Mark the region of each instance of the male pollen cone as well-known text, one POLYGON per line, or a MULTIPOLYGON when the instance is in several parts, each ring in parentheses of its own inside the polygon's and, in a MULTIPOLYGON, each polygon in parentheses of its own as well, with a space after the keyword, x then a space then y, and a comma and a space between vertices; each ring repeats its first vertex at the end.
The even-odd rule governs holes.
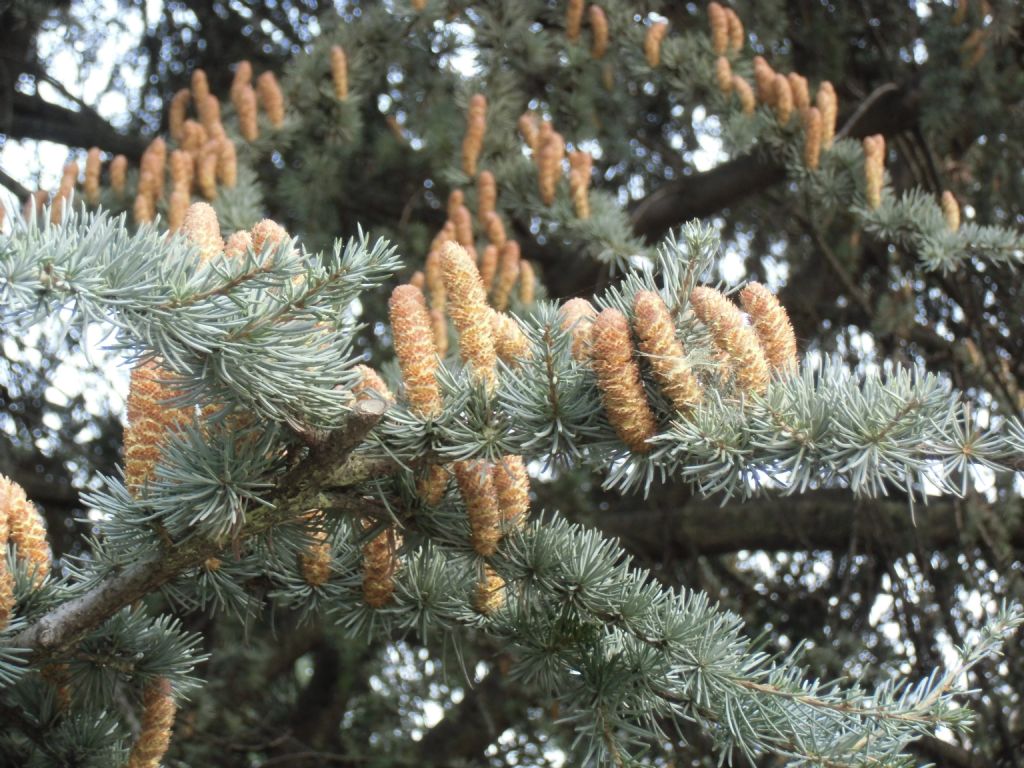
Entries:
POLYGON ((608 419, 622 441, 636 453, 647 453, 651 446, 646 442, 657 432, 657 424, 642 385, 639 368, 632 355, 628 320, 620 311, 608 307, 599 314, 592 327, 591 360, 608 419))

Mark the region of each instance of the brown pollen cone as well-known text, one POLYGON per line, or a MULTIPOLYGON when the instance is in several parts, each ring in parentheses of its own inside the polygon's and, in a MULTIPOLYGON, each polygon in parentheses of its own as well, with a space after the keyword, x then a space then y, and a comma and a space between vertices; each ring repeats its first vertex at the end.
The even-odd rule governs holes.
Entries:
POLYGON ((515 365, 521 360, 532 355, 527 337, 514 318, 503 313, 492 310, 491 318, 497 356, 508 365, 515 365))
POLYGON ((676 329, 669 310, 659 295, 651 291, 640 291, 634 298, 634 329, 639 340, 639 349, 646 356, 652 373, 661 390, 678 412, 687 413, 702 399, 702 388, 686 361, 683 348, 676 336, 676 329))
POLYGON ((958 230, 961 222, 960 207, 955 197, 951 191, 946 190, 942 193, 941 200, 941 208, 948 228, 954 232, 958 230))
POLYGON ((729 19, 723 6, 717 2, 711 2, 708 6, 708 16, 712 46, 715 53, 721 55, 726 54, 729 44, 729 19))
POLYGON ((823 81, 819 86, 815 99, 817 107, 821 113, 822 119, 822 145, 824 149, 830 148, 834 139, 838 109, 837 96, 831 82, 823 81))
POLYGON ((550 124, 544 123, 548 128, 542 131, 541 145, 537 157, 539 194, 545 205, 551 205, 554 201, 557 189, 557 185, 562 172, 562 163, 565 153, 565 144, 561 135, 550 129, 550 124))
POLYGON ((219 152, 218 141, 209 141, 204 146, 199 157, 197 172, 197 183, 200 193, 209 200, 213 200, 217 194, 216 171, 219 152))
POLYGON ((331 548, 326 530, 319 529, 310 533, 313 540, 304 552, 299 555, 299 569, 303 578, 309 586, 318 587, 329 581, 331 569, 331 548))
POLYGON ((590 302, 582 298, 573 298, 566 302, 558 311, 561 318, 561 327, 572 334, 572 356, 578 362, 582 362, 590 358, 591 333, 593 322, 597 316, 597 311, 590 302))
POLYGON ((269 219, 263 219, 255 224, 251 230, 252 245, 255 253, 261 253, 266 249, 273 249, 287 242, 291 239, 286 229, 276 222, 269 219))
POLYGON ((191 99, 191 94, 189 90, 184 88, 177 91, 173 97, 168 109, 168 123, 169 133, 171 137, 175 142, 180 144, 183 136, 183 128, 186 117, 188 105, 191 99))
POLYGON ((579 38, 581 30, 584 7, 584 0, 568 0, 566 14, 566 35, 568 40, 574 42, 579 38))
POLYGON ((34 571, 34 583, 38 588, 49 574, 52 563, 52 557, 42 517, 21 486, 0 474, 0 517, 5 521, 0 526, 0 559, 3 563, 0 567, 0 618, 5 622, 13 603, 13 591, 7 604, 8 596, 1 594, 7 590, 1 584, 5 580, 1 574, 6 574, 6 543, 14 544, 17 552, 17 559, 28 564, 34 571))
POLYGON ((172 192, 169 200, 168 209, 168 229, 172 232, 178 231, 184 221, 185 215, 191 202, 191 197, 187 188, 181 187, 176 187, 172 192))
POLYGON ((637 363, 633 358, 628 321, 620 311, 608 307, 599 314, 592 327, 591 361, 608 419, 620 439, 634 452, 645 453, 651 450, 647 440, 656 434, 657 424, 643 388, 637 363))
POLYGON ((216 212, 208 203, 196 202, 187 209, 181 227, 181 232, 198 247, 202 264, 208 262, 224 251, 224 245, 216 212))
POLYGON ((480 460, 455 462, 454 467, 457 484, 466 507, 471 531, 471 542, 475 551, 482 556, 490 556, 495 553, 501 536, 501 515, 497 496, 492 479, 490 463, 480 460))
POLYGON ((155 206, 152 200, 148 195, 139 193, 136 197, 133 204, 133 220, 138 224, 151 223, 155 218, 155 206))
POLYGON ((607 50, 609 39, 608 21, 603 9, 596 5, 591 5, 588 10, 588 20, 593 34, 591 52, 592 58, 596 60, 603 58, 607 50))
POLYGON ((816 107, 808 107, 802 111, 802 119, 804 130, 804 140, 803 157, 805 166, 811 170, 817 170, 820 163, 820 154, 822 146, 822 120, 820 110, 816 107))
POLYGON ((331 47, 330 58, 330 63, 335 95, 338 100, 346 100, 348 96, 349 85, 348 84, 348 71, 347 58, 343 49, 337 45, 331 47))
POLYGON ((873 136, 868 136, 863 139, 865 185, 865 195, 868 207, 876 210, 881 204, 881 197, 884 180, 885 146, 885 139, 880 133, 873 136))
POLYGON ((244 256, 252 247, 252 238, 250 232, 243 230, 239 230, 231 234, 225 244, 224 252, 226 257, 233 258, 244 256))
POLYGON ((437 359, 430 319, 425 308, 425 300, 422 293, 412 285, 402 285, 395 288, 389 300, 389 311, 396 356, 398 360, 411 410, 417 415, 424 418, 436 418, 442 411, 441 393, 436 377, 437 359))
POLYGON ((431 464, 426 467, 425 473, 417 481, 416 486, 417 494, 427 506, 433 507, 440 504, 447 489, 449 478, 449 472, 441 465, 431 464))
POLYGON ((277 129, 283 125, 285 117, 284 97, 273 72, 268 71, 261 74, 257 79, 257 89, 260 101, 272 125, 277 129))
POLYGON ((750 282, 740 292, 741 304, 750 317, 762 349, 770 367, 775 371, 786 372, 795 371, 798 365, 797 347, 795 334, 785 309, 767 287, 757 282, 750 282))
POLYGON ((753 60, 755 81, 757 98, 758 102, 770 106, 774 106, 775 90, 775 72, 768 62, 761 56, 755 56, 753 60))
POLYGON ((464 193, 461 189, 455 188, 449 194, 446 208, 448 220, 454 220, 456 210, 465 203, 464 193))
POLYGON ((492 301, 495 308, 500 311, 506 310, 521 268, 521 257, 520 248, 517 242, 513 240, 508 240, 501 249, 497 277, 492 293, 492 301))
POLYGON ((7 566, 7 545, 9 537, 8 510, 11 481, 0 474, 0 631, 6 628, 15 603, 14 590, 14 579, 7 566))
POLYGON ((256 141, 259 135, 257 100, 256 92, 251 85, 246 84, 240 87, 236 93, 235 104, 241 136, 250 142, 256 141))
MULTIPOLYGON (((380 608, 388 604, 393 598, 395 587, 395 576, 400 565, 397 551, 401 544, 400 536, 391 525, 383 529, 362 546, 363 564, 363 574, 362 589, 365 603, 372 608, 380 608)), ((367 521, 363 525, 369 528, 371 524, 367 521)))
POLYGON ((497 611, 505 604, 505 581, 488 565, 484 565, 484 577, 479 581, 474 590, 473 603, 474 609, 483 615, 489 615, 497 611))
POLYGON ((499 255, 499 248, 493 243, 486 246, 480 260, 480 272, 485 290, 489 292, 492 286, 497 271, 499 255))
POLYGON ((482 224, 485 222, 487 215, 495 211, 497 196, 497 189, 495 177, 491 171, 486 170, 480 172, 477 182, 477 220, 482 224))
POLYGON ((525 525, 530 506, 529 493, 529 477, 522 455, 507 455, 491 467, 492 477, 502 520, 508 528, 521 528, 525 525))
POLYGON ((570 192, 577 218, 586 219, 590 217, 589 190, 591 178, 592 158, 589 152, 576 151, 569 153, 570 172, 569 176, 570 192))
POLYGON ((99 202, 100 192, 101 153, 98 147, 93 147, 88 150, 85 168, 84 191, 85 199, 88 204, 94 206, 99 202))
POLYGON ((459 349, 463 362, 471 366, 473 378, 486 383, 489 389, 496 383, 496 353, 490 317, 491 312, 480 275, 469 254, 457 243, 447 243, 442 247, 441 256, 442 273, 448 298, 448 313, 459 335, 459 349))
POLYGON ((216 172, 217 178, 223 187, 231 188, 235 187, 237 183, 237 159, 236 150, 234 142, 226 138, 219 140, 219 149, 217 161, 216 172))
POLYGON ((743 113, 749 115, 754 114, 756 107, 756 101, 754 92, 750 85, 745 79, 738 75, 734 75, 732 82, 732 89, 735 93, 740 103, 743 113))
POLYGON ((146 686, 143 696, 140 733, 131 750, 126 768, 157 768, 169 745, 176 709, 170 682, 165 678, 157 678, 146 686))
POLYGON ((120 197, 124 197, 126 183, 127 161, 126 156, 119 154, 112 159, 110 167, 110 182, 112 190, 120 197))
POLYGON ((776 74, 774 78, 773 87, 773 104, 777 120, 782 125, 786 125, 789 121, 793 112, 794 102, 789 79, 785 76, 781 74, 776 74))
POLYGON ((716 76, 716 81, 720 91, 727 96, 733 91, 734 85, 732 67, 727 58, 723 56, 719 56, 716 60, 716 66, 715 70, 716 76))
POLYGON ((690 304, 696 316, 710 330, 715 345, 723 354, 735 374, 737 387, 744 393, 762 393, 768 385, 769 370, 767 361, 753 329, 745 325, 741 312, 729 299, 716 290, 702 286, 694 289, 690 296, 690 304))
POLYGON ((526 305, 532 304, 535 298, 536 278, 532 264, 526 260, 520 260, 519 287, 519 297, 521 302, 526 305))
POLYGON ((194 161, 192 156, 187 150, 177 149, 171 153, 169 163, 172 186, 172 189, 184 189, 187 191, 191 190, 194 171, 194 161))
POLYGON ((733 9, 727 7, 726 11, 730 52, 736 53, 742 50, 745 42, 745 33, 743 24, 739 17, 733 9))
POLYGON ((471 215, 468 209, 465 205, 458 205, 453 213, 452 220, 455 227, 455 233, 456 241, 465 248, 469 248, 474 246, 474 240, 471 215))
POLYGON ((193 413, 191 408, 167 406, 166 401, 176 394, 168 383, 169 375, 154 360, 146 360, 135 365, 131 373, 129 392, 127 402, 127 426, 124 433, 125 467, 125 484, 135 497, 150 479, 161 457, 162 447, 169 434, 180 430, 193 421, 193 413))
POLYGON ((478 160, 482 150, 486 126, 487 99, 483 94, 477 93, 470 100, 467 117, 467 127, 462 146, 462 167, 467 176, 476 176, 478 160))
POLYGON ((507 239, 506 231, 500 215, 496 212, 491 211, 485 218, 484 221, 485 232, 488 239, 496 248, 501 248, 506 243, 507 239))
POLYGON ((246 60, 242 60, 237 63, 230 90, 231 95, 233 102, 235 93, 240 89, 245 86, 251 85, 253 70, 250 62, 246 60))
POLYGON ((210 91, 207 77, 203 69, 195 69, 191 76, 191 91, 192 99, 197 105, 203 101, 210 93, 210 91))
POLYGON ((793 105, 796 110, 801 111, 808 108, 810 104, 809 88, 807 79, 797 73, 793 72, 786 75, 789 82, 793 105))
POLYGON ((430 307, 442 311, 446 309, 447 297, 442 274, 439 249, 445 240, 438 244, 437 250, 431 250, 428 254, 425 265, 425 278, 427 290, 430 297, 430 307))
POLYGON ((531 111, 526 111, 517 119, 517 126, 524 139, 534 154, 536 154, 539 148, 539 141, 540 135, 537 115, 531 111))
POLYGON ((668 23, 662 21, 654 24, 649 27, 645 35, 644 46, 645 57, 648 64, 652 69, 658 67, 660 63, 660 55, 662 42, 668 30, 668 23))
POLYGON ((443 311, 438 309, 430 309, 429 314, 433 336, 434 343, 438 357, 442 359, 446 357, 449 348, 448 325, 447 317, 443 311))
POLYGON ((354 367, 360 377, 358 381, 353 387, 352 391, 358 401, 367 398, 377 398, 389 404, 395 403, 395 397, 378 372, 366 365, 361 364, 354 367))

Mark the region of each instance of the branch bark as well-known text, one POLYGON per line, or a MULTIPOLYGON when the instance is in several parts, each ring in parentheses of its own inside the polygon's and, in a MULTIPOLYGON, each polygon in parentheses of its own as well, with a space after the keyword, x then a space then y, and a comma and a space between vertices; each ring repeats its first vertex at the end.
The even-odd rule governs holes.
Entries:
MULTIPOLYGON (((7 643, 10 647, 30 650, 35 658, 53 653, 72 644, 123 607, 143 597, 182 573, 220 552, 232 542, 219 538, 201 538, 178 543, 115 572, 81 595, 63 603, 10 638, 7 643)), ((318 498, 322 484, 332 476, 336 463, 341 463, 382 418, 386 406, 376 399, 357 403, 347 423, 331 435, 319 450, 283 478, 270 499, 272 507, 255 509, 238 536, 248 538, 319 508, 318 498)), ((364 502, 357 496, 350 494, 347 498, 352 513, 364 512, 364 502)), ((335 493, 332 508, 339 509, 339 496, 335 493)))
POLYGON ((47 140, 76 147, 87 147, 96 146, 103 150, 118 154, 123 154, 132 160, 139 160, 148 143, 143 137, 121 134, 98 114, 90 109, 75 111, 46 101, 39 96, 12 92, 12 108, 7 119, 0 126, 0 132, 14 138, 24 138, 36 140, 47 140))
MULTIPOLYGON (((758 499, 746 504, 722 506, 712 501, 693 501, 669 516, 658 510, 637 510, 610 514, 600 518, 598 524, 607 534, 619 537, 632 552, 652 560, 660 560, 668 545, 675 551, 711 556, 746 550, 792 551, 813 550, 846 550, 855 532, 864 549, 884 545, 887 551, 903 546, 910 550, 922 543, 933 548, 950 547, 962 541, 966 532, 957 500, 943 499, 916 506, 912 514, 906 501, 879 499, 855 499, 848 491, 836 489, 811 492, 795 497, 758 499)), ((1011 536, 1012 546, 1024 548, 1024 529, 1018 528, 1011 536)), ((1020 507, 1019 499, 1005 502, 1020 507)))

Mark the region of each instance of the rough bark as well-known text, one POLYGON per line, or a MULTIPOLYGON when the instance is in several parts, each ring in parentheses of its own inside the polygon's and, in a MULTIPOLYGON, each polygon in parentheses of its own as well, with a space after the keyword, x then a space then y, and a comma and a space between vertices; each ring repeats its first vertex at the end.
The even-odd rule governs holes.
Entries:
MULTIPOLYGON (((621 539, 630 550, 649 559, 659 559, 669 546, 671 551, 710 556, 746 550, 788 551, 813 550, 848 550, 852 537, 857 537, 859 548, 864 552, 883 545, 886 551, 903 546, 909 551, 920 545, 937 549, 955 545, 969 535, 970 525, 959 502, 954 499, 933 500, 927 505, 917 504, 912 511, 906 500, 856 499, 846 490, 821 490, 794 497, 756 499, 747 504, 720 505, 717 501, 694 501, 668 514, 661 511, 638 510, 619 512, 602 516, 599 521, 602 530, 621 539)), ((1012 533, 1012 546, 1024 548, 1024 528, 1012 533)), ((1006 504, 1020 505, 1019 499, 1006 504)))

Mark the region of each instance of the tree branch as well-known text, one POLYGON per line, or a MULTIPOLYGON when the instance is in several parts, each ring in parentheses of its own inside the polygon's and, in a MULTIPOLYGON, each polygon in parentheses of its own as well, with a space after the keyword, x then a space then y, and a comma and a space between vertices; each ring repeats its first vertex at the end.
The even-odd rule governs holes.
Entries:
POLYGON ((96 146, 103 150, 124 155, 133 160, 140 158, 148 143, 143 137, 121 134, 92 110, 75 111, 46 101, 37 95, 30 95, 14 91, 12 95, 12 109, 5 124, 0 124, 0 132, 12 137, 51 141, 75 147, 87 147, 96 146))
MULTIPOLYGON (((37 657, 51 654, 74 643, 90 630, 125 606, 145 596, 185 571, 218 554, 230 543, 222 538, 200 538, 179 543, 114 572, 83 594, 67 601, 35 621, 7 641, 10 647, 27 649, 37 657)), ((376 399, 357 403, 347 423, 329 436, 321 448, 284 477, 269 500, 273 507, 254 509, 239 535, 248 538, 264 532, 279 524, 296 519, 319 507, 317 500, 321 486, 332 474, 334 463, 342 462, 380 420, 386 406, 376 399)), ((362 512, 362 499, 350 495, 351 512, 362 512)))
MULTIPOLYGON (((906 500, 856 499, 848 491, 837 489, 810 492, 798 497, 756 499, 750 503, 721 506, 713 501, 693 501, 668 517, 661 511, 638 510, 608 514, 597 521, 602 530, 621 539, 628 550, 651 560, 660 560, 668 542, 676 551, 711 556, 746 550, 792 551, 811 550, 846 550, 854 533, 865 550, 882 545, 890 552, 894 546, 912 548, 922 541, 934 548, 956 545, 966 536, 956 500, 933 500, 928 504, 915 507, 913 517, 906 500)), ((1017 529, 1011 536, 1013 546, 1024 547, 1024 529, 1017 529)), ((1005 503, 1019 505, 1019 499, 1005 503)))
MULTIPOLYGON (((785 167, 765 154, 756 151, 728 161, 708 171, 666 183, 641 200, 632 211, 633 230, 649 241, 657 241, 670 229, 691 219, 706 217, 785 180, 785 167)), ((911 128, 916 124, 918 93, 915 87, 900 87, 888 82, 877 89, 862 102, 837 133, 837 138, 845 137, 858 138, 879 133, 890 135, 911 128)))

